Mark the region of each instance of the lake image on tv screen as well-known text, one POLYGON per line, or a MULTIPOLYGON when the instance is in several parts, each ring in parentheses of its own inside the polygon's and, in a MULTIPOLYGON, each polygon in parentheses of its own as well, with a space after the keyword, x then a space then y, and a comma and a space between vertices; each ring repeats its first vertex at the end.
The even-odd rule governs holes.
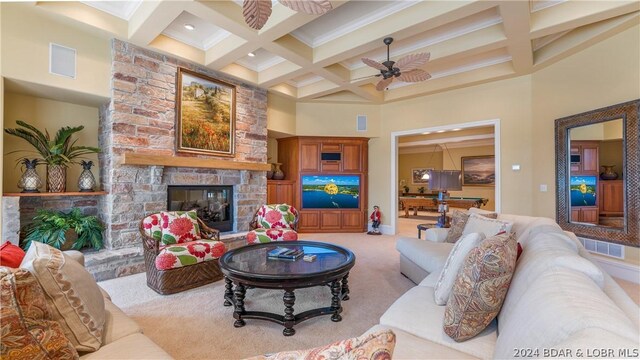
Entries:
POLYGON ((341 175, 320 175, 316 176, 302 176, 302 208, 333 208, 348 209, 359 208, 360 182, 359 176, 341 175))
POLYGON ((596 206, 596 181, 597 181, 595 176, 571 176, 570 181, 570 186, 571 206, 596 206))

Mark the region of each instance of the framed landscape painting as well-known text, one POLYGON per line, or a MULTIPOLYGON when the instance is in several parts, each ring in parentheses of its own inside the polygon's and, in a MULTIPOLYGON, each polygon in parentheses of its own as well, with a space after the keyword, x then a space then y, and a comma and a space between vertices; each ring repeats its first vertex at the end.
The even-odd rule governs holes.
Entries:
POLYGON ((176 128, 177 144, 177 152, 184 152, 208 154, 222 156, 233 156, 235 148, 234 140, 235 130, 235 98, 236 90, 234 85, 182 68, 178 68, 176 97, 177 101, 176 110, 177 124, 176 128))
POLYGON ((428 179, 422 179, 423 175, 425 175, 432 168, 413 168, 411 169, 412 177, 412 185, 427 185, 428 183, 428 179))
POLYGON ((462 181, 462 186, 495 186, 495 163, 494 156, 475 156, 471 157, 461 157, 462 181))

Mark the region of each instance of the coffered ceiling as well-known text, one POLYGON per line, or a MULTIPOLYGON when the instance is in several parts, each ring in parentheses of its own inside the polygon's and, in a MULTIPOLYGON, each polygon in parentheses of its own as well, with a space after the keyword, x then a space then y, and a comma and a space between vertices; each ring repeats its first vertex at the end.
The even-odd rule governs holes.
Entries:
POLYGON ((36 2, 34 6, 100 30, 103 34, 120 38, 142 46, 192 61, 299 101, 322 101, 358 103, 382 103, 531 73, 637 24, 640 20, 640 1, 531 0, 493 1, 393 1, 331 0, 334 9, 321 16, 307 15, 293 11, 274 0, 272 14, 264 27, 258 31, 245 24, 242 14, 242 1, 124 1, 36 2), (364 65, 360 59, 366 57, 382 61, 386 60, 386 47, 381 40, 388 35, 394 38, 390 53, 392 61, 410 53, 431 52, 431 60, 420 68, 432 74, 431 80, 417 83, 394 82, 384 92, 374 90, 379 77, 367 77, 380 72, 364 65), (194 30, 185 29, 186 24, 192 25, 194 30))

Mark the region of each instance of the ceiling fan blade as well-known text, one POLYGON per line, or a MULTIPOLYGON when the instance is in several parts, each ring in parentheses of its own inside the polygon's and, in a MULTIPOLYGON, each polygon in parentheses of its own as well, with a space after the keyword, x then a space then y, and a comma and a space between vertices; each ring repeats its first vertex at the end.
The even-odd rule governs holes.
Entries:
POLYGON ((394 78, 392 77, 389 78, 380 80, 377 84, 376 86, 376 90, 381 91, 385 90, 386 87, 392 82, 394 78))
POLYGON ((388 68, 382 64, 374 60, 366 58, 361 58, 362 62, 367 65, 371 67, 379 70, 386 71, 388 70, 388 68))
POLYGON ((415 69, 427 63, 430 57, 430 53, 419 53, 415 54, 411 54, 404 57, 400 59, 396 62, 395 67, 399 68, 402 71, 406 71, 410 70, 415 69))
POLYGON ((259 30, 265 25, 270 16, 272 12, 272 5, 271 1, 259 0, 244 0, 243 5, 243 14, 245 21, 250 27, 254 29, 259 30))
POLYGON ((397 78, 402 81, 407 82, 418 82, 427 80, 432 77, 429 73, 423 70, 419 69, 415 69, 405 72, 401 73, 397 78))
POLYGON ((332 9, 332 3, 328 0, 279 0, 280 3, 289 8, 295 11, 300 12, 311 15, 320 15, 325 13, 332 9))

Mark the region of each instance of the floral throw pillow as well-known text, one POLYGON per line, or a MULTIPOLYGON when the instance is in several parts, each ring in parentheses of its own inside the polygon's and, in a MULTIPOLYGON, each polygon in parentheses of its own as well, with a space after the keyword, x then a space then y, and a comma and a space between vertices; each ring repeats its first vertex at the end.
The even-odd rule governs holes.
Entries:
POLYGON ((287 204, 280 204, 276 205, 265 205, 260 208, 258 212, 258 217, 257 219, 259 226, 267 229, 272 228, 291 228, 297 215, 297 211, 294 207, 287 204))
POLYGON ((35 277, 25 269, 10 270, 6 268, 0 268, 0 320, 2 331, 0 350, 0 358, 5 359, 78 359, 78 353, 66 336, 59 323, 53 320, 44 293, 35 277))
POLYGON ((201 239, 200 234, 200 228, 197 219, 197 212, 193 210, 190 211, 161 212, 160 215, 161 230, 162 234, 160 240, 163 245, 168 245, 188 242, 201 239))
POLYGON ((445 309, 443 325, 444 332, 457 342, 464 341, 475 336, 484 330, 496 316, 500 310, 507 293, 515 269, 517 253, 517 245, 514 233, 503 233, 486 239, 478 246, 470 251, 466 258, 463 266, 459 271, 445 309))

